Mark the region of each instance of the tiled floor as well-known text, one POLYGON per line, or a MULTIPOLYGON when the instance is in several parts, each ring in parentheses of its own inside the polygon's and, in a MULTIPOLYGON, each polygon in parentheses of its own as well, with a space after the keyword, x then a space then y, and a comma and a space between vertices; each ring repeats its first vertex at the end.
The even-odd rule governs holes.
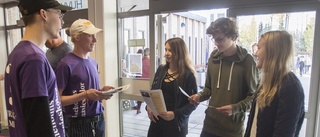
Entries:
MULTIPOLYGON (((136 114, 136 110, 131 110, 123 111, 123 134, 124 132, 123 137, 146 137, 150 121, 145 110, 144 109, 145 105, 143 102, 141 112, 140 114, 136 114)), ((201 132, 204 118, 204 111, 206 107, 207 106, 199 105, 197 109, 192 113, 189 119, 189 133, 186 137, 199 137, 200 133, 201 132)))

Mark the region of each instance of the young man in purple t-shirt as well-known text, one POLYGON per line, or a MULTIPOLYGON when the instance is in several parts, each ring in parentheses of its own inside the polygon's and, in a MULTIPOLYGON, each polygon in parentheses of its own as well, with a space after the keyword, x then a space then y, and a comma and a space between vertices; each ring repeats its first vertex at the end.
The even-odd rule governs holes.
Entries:
POLYGON ((9 56, 5 73, 5 93, 10 137, 61 137, 65 136, 61 105, 59 95, 56 84, 56 78, 54 72, 51 68, 49 63, 44 53, 41 49, 48 38, 57 38, 63 22, 62 18, 64 13, 69 10, 71 10, 71 7, 61 5, 60 3, 54 0, 20 0, 18 5, 25 24, 25 33, 23 38, 13 50, 9 56))
MULTIPOLYGON (((93 49, 95 45, 96 41, 95 34, 101 31, 101 29, 97 28, 88 20, 82 19, 78 19, 71 25, 69 34, 74 44, 74 48, 72 52, 66 55, 58 64, 56 70, 57 79, 58 87, 61 97, 61 102, 65 109, 65 113, 68 118, 68 136, 73 137, 104 137, 105 127, 105 123, 103 113, 104 109, 100 101, 104 99, 108 99, 113 95, 105 95, 100 91, 99 84, 98 64, 94 59, 90 58, 89 54, 93 49)), ((115 87, 105 86, 100 90, 106 91, 115 87)))

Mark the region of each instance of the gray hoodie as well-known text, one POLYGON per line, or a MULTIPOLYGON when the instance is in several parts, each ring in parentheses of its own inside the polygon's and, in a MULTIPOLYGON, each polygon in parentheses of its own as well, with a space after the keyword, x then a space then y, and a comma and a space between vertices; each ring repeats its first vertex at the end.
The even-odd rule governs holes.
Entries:
POLYGON ((206 115, 204 122, 203 130, 212 134, 224 137, 242 137, 244 131, 243 127, 245 116, 245 112, 249 110, 250 108, 253 97, 252 95, 256 90, 258 79, 258 69, 256 68, 256 64, 253 57, 247 53, 247 50, 237 45, 237 52, 235 55, 227 57, 223 56, 223 54, 217 50, 213 51, 208 61, 208 66, 205 87, 203 91, 198 93, 200 96, 200 101, 206 100, 210 98, 209 105, 215 107, 219 107, 227 105, 231 105, 233 109, 233 115, 229 116, 225 115, 213 108, 209 108, 205 111, 206 115))

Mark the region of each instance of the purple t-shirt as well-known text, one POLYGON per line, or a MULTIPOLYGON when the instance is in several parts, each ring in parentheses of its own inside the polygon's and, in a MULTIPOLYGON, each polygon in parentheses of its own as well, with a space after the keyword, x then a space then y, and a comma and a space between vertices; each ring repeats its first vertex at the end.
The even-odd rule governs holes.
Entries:
MULTIPOLYGON (((97 63, 94 59, 90 58, 86 59, 81 58, 72 53, 68 53, 58 64, 56 70, 57 81, 58 85, 58 89, 64 89, 62 95, 65 96, 76 94, 83 92, 89 89, 95 89, 99 90, 99 82, 98 67, 97 63)), ((103 113, 103 107, 100 101, 94 101, 85 99, 71 105, 65 106, 65 114, 69 117, 75 118, 78 117, 90 117, 99 114, 103 113)))
MULTIPOLYGON (((8 117, 10 136, 15 137, 26 137, 26 125, 23 114, 22 107, 22 100, 24 99, 36 97, 48 97, 50 113, 54 133, 56 137, 64 137, 65 135, 63 120, 60 97, 57 89, 56 80, 55 74, 50 65, 43 51, 39 47, 28 41, 21 41, 14 49, 9 56, 8 59, 5 76, 5 90, 6 102, 8 117)), ((37 130, 36 126, 33 130, 37 130)))

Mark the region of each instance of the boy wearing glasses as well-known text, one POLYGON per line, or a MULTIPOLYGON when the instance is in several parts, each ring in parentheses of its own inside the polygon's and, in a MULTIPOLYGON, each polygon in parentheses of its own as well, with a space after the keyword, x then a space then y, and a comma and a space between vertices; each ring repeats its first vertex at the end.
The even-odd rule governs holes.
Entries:
POLYGON ((64 22, 62 20, 61 15, 67 11, 72 9, 71 7, 65 6, 54 0, 20 0, 18 5, 25 24, 25 33, 22 39, 9 55, 5 75, 5 91, 6 105, 8 114, 8 118, 10 137, 35 137, 39 136, 44 137, 48 137, 57 136, 64 137, 65 135, 60 98, 57 88, 55 75, 44 53, 41 49, 48 38, 58 38, 60 30, 64 22))
POLYGON ((242 137, 244 130, 243 128, 245 116, 245 112, 249 110, 250 108, 253 96, 252 96, 256 89, 258 78, 258 71, 254 59, 247 51, 247 50, 237 45, 236 42, 238 35, 238 29, 235 21, 229 18, 220 18, 210 24, 206 31, 206 33, 211 36, 214 43, 217 48, 212 52, 208 61, 207 75, 206 79, 205 88, 199 93, 194 95, 189 99, 191 103, 198 103, 209 99, 209 107, 207 109, 203 127, 201 137, 242 137))

